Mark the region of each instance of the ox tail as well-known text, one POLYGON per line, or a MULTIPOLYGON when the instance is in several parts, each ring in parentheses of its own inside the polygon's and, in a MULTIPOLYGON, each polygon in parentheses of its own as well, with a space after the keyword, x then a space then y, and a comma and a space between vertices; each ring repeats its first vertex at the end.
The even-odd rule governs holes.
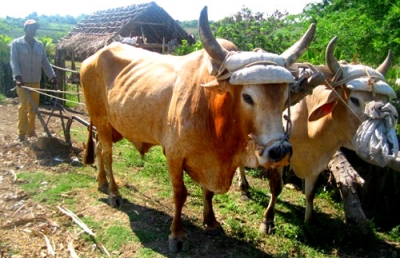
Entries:
POLYGON ((88 129, 89 129, 88 139, 83 159, 83 163, 86 164, 93 164, 95 159, 95 149, 93 137, 93 125, 91 121, 88 129))

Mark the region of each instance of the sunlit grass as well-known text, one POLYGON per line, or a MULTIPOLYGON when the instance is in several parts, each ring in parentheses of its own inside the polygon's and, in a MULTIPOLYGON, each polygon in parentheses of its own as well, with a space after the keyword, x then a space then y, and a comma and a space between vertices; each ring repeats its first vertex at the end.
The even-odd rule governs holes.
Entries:
POLYGON ((73 173, 51 174, 39 171, 34 173, 30 172, 22 172, 18 174, 18 178, 25 183, 21 184, 22 188, 29 194, 38 202, 46 202, 47 204, 56 205, 62 202, 67 203, 74 203, 74 200, 71 198, 64 198, 63 195, 67 192, 83 188, 86 188, 90 186, 93 178, 84 175, 73 173))

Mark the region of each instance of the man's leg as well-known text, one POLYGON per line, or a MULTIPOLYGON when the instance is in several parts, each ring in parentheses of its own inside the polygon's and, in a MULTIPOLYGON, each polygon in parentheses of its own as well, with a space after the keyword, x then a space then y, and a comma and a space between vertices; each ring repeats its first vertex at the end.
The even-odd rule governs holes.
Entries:
MULTIPOLYGON (((27 136, 32 137, 32 136, 36 136, 35 127, 36 129, 35 123, 36 113, 32 106, 30 102, 28 104, 28 125, 27 136)), ((39 102, 40 94, 36 92, 31 91, 31 95, 32 99, 35 104, 38 109, 39 107, 39 102)), ((40 87, 40 83, 25 83, 28 85, 25 85, 35 89, 41 88, 40 87)))
POLYGON ((28 123, 28 105, 29 101, 25 91, 23 88, 17 87, 17 94, 19 99, 18 118, 18 130, 19 140, 23 141, 24 140, 29 128, 28 123))

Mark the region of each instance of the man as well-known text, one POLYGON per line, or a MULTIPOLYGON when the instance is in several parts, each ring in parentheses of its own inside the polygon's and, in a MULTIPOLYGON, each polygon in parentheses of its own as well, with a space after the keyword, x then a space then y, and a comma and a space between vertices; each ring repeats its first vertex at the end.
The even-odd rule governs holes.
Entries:
MULTIPOLYGON (((23 142, 28 137, 36 136, 35 129, 35 121, 36 115, 32 107, 25 90, 20 86, 24 86, 34 88, 40 88, 41 73, 42 67, 53 85, 57 85, 56 76, 51 66, 42 43, 34 38, 39 25, 35 20, 29 19, 24 24, 25 35, 12 41, 10 49, 10 62, 17 88, 17 93, 20 103, 18 113, 18 117, 19 121, 18 126, 18 139, 23 142)), ((35 92, 30 92, 31 96, 36 106, 39 106, 39 93, 35 92)))

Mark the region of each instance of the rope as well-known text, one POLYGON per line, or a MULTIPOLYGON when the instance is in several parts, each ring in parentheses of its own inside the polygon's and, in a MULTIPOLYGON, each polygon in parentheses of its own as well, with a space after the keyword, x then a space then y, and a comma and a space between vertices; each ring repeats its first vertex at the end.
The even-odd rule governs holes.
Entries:
MULTIPOLYGON (((361 76, 359 75, 349 76, 344 79, 340 80, 339 79, 344 71, 340 67, 332 79, 330 83, 325 79, 324 81, 326 86, 330 89, 336 94, 338 98, 350 111, 361 123, 363 122, 359 116, 351 109, 347 103, 338 92, 337 93, 336 87, 340 86, 354 79, 360 78, 361 76)), ((319 72, 312 64, 308 63, 303 63, 298 65, 298 67, 303 68, 309 68, 313 73, 319 72)), ((367 75, 369 75, 368 72, 367 75)))
MULTIPOLYGON (((67 93, 62 91, 56 90, 38 89, 33 88, 25 86, 21 86, 21 88, 26 89, 33 92, 36 92, 43 95, 60 100, 77 104, 81 105, 85 105, 85 103, 78 102, 62 98, 54 96, 55 95, 45 94, 47 93, 42 93, 42 91, 50 91, 56 93, 67 93)), ((11 89, 14 90, 15 88, 11 89)))
POLYGON ((291 108, 290 91, 290 87, 288 87, 288 109, 287 107, 288 112, 287 115, 285 115, 283 116, 286 121, 286 126, 285 131, 284 133, 287 140, 289 140, 290 135, 292 127, 291 114, 290 108, 291 108))
POLYGON ((57 69, 65 71, 79 74, 79 72, 65 68, 59 67, 51 64, 51 66, 57 69))
MULTIPOLYGON (((45 92, 61 93, 76 95, 82 95, 82 93, 80 92, 76 92, 62 91, 58 90, 46 89, 35 89, 36 91, 45 92)), ((20 86, 23 88, 28 88, 30 87, 24 86, 20 86)), ((16 88, 14 87, 15 88, 11 89, 12 91, 16 88)))
POLYGON ((337 96, 338 98, 350 111, 361 123, 363 122, 359 116, 351 109, 347 103, 342 97, 336 90, 335 88, 341 85, 343 85, 349 81, 356 78, 358 78, 361 76, 350 76, 344 79, 340 80, 339 79, 343 72, 341 66, 336 73, 330 83, 325 78, 325 83, 327 87, 331 89, 337 96))

